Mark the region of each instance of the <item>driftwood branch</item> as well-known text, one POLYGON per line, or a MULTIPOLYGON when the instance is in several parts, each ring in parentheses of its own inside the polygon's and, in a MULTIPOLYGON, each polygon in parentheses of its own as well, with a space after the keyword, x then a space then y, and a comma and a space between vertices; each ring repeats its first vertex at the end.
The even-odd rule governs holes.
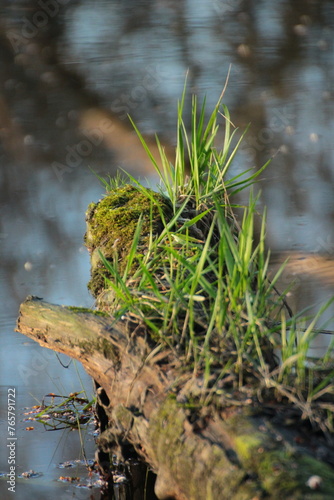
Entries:
MULTIPOLYGON (((21 306, 17 329, 43 346, 68 355, 79 360, 104 391, 103 404, 110 425, 99 438, 99 449, 107 453, 115 446, 130 443, 157 473, 156 494, 161 499, 171 498, 200 500, 213 499, 252 499, 259 498, 282 499, 331 499, 334 491, 334 471, 327 462, 331 461, 331 450, 318 438, 311 438, 300 429, 284 427, 261 407, 256 411, 246 405, 229 404, 219 410, 213 407, 192 407, 187 400, 187 388, 197 382, 189 379, 182 380, 177 361, 169 351, 159 352, 142 327, 123 321, 116 322, 109 316, 84 309, 53 305, 30 296, 21 306)), ((277 405, 276 416, 280 413, 277 405)))
POLYGON ((61 306, 48 303, 36 297, 28 297, 26 301, 21 304, 16 330, 36 341, 42 346, 67 355, 80 361, 89 375, 93 377, 100 386, 104 387, 110 400, 123 404, 138 405, 142 399, 142 385, 153 387, 155 396, 165 389, 165 384, 161 382, 162 377, 151 366, 151 362, 144 362, 152 350, 148 344, 142 330, 138 329, 132 332, 132 342, 129 333, 129 324, 121 321, 116 323, 106 314, 82 308, 61 306))

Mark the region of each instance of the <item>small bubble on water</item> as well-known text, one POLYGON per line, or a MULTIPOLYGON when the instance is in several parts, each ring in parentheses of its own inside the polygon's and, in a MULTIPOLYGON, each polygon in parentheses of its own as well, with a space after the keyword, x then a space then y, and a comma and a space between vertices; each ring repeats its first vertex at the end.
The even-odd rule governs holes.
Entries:
POLYGON ((30 272, 32 270, 33 266, 31 262, 27 261, 26 263, 25 261, 24 267, 26 271, 30 272))

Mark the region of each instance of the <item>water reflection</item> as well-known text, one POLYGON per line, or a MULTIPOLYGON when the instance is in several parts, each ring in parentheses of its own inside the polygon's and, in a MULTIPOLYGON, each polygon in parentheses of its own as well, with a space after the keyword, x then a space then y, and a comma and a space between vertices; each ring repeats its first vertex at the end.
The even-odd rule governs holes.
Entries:
MULTIPOLYGON (((195 0, 184 2, 169 0, 153 3, 147 0, 114 2, 81 0, 70 2, 52 0, 36 3, 31 0, 2 1, 0 8, 0 78, 1 284, 0 295, 2 348, 0 365, 1 385, 15 383, 20 389, 21 406, 25 405, 28 392, 38 398, 51 390, 55 378, 68 392, 77 379, 75 373, 62 370, 55 358, 49 358, 44 368, 25 385, 17 369, 17 363, 31 367, 31 361, 43 351, 12 332, 19 304, 30 292, 52 302, 90 306, 92 301, 86 290, 89 273, 88 257, 82 249, 86 204, 99 198, 102 190, 88 166, 100 173, 114 173, 118 165, 138 175, 150 175, 151 169, 128 123, 127 114, 131 114, 152 145, 151 135, 157 132, 162 136, 171 156, 175 140, 175 112, 187 69, 189 89, 201 97, 207 95, 208 109, 214 105, 223 88, 228 68, 232 62, 232 72, 225 100, 230 109, 233 123, 242 129, 251 121, 251 127, 234 168, 238 171, 254 165, 259 168, 271 155, 273 160, 260 184, 263 205, 268 206, 268 243, 280 261, 292 252, 292 258, 282 282, 282 288, 294 277, 300 285, 290 296, 296 310, 329 298, 334 290, 333 255, 334 244, 333 91, 333 46, 334 8, 332 2, 267 2, 210 0, 206 3, 195 0)), ((22 467, 29 469, 34 438, 28 452, 22 455, 22 467)))

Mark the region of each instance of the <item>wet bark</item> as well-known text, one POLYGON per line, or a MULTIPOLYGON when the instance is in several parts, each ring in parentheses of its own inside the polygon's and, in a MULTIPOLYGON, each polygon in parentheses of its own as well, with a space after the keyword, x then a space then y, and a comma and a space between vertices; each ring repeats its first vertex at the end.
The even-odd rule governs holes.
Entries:
POLYGON ((197 381, 181 374, 179 362, 170 351, 161 350, 154 345, 144 328, 128 321, 115 321, 108 315, 84 309, 53 305, 34 297, 29 297, 21 306, 16 330, 35 340, 42 346, 68 355, 81 361, 84 367, 97 383, 100 406, 108 422, 98 441, 99 451, 106 454, 117 449, 125 454, 131 446, 157 473, 156 494, 161 499, 171 498, 196 500, 213 499, 253 499, 258 498, 283 499, 331 499, 334 486, 334 470, 328 462, 333 461, 331 449, 319 437, 306 435, 295 415, 289 415, 290 421, 295 419, 294 425, 287 427, 278 422, 279 405, 269 411, 265 406, 251 409, 247 404, 239 405, 235 401, 222 407, 189 405, 186 394, 197 381), (319 476, 322 482, 312 489, 309 485, 311 476, 319 476))

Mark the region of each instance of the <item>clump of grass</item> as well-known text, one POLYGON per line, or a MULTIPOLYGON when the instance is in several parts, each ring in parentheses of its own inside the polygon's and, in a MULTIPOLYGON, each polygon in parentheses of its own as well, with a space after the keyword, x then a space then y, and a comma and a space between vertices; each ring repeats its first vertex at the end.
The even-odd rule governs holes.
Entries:
POLYGON ((93 416, 93 409, 94 401, 90 401, 85 397, 80 397, 83 392, 73 393, 68 396, 62 396, 51 393, 45 396, 41 404, 37 406, 33 407, 32 411, 25 413, 30 416, 26 420, 41 422, 48 430, 58 430, 66 428, 78 429, 83 425, 92 420, 93 416), (45 404, 45 400, 49 400, 49 404, 45 404))
MULTIPOLYGON (((205 102, 199 107, 196 95, 192 99, 192 114, 189 134, 183 119, 186 92, 185 88, 178 108, 176 160, 171 165, 157 137, 160 159, 154 158, 138 129, 133 125, 161 181, 160 191, 169 200, 172 207, 172 216, 166 217, 163 210, 150 190, 145 188, 129 175, 128 180, 158 208, 163 227, 159 235, 150 234, 145 249, 139 244, 143 220, 139 217, 124 271, 116 257, 112 261, 101 254, 101 259, 110 277, 105 285, 113 291, 113 307, 115 318, 127 315, 146 326, 158 345, 157 349, 169 349, 182 360, 189 371, 202 380, 200 403, 208 403, 228 390, 243 390, 247 396, 269 392, 298 409, 302 415, 326 430, 333 430, 332 414, 334 408, 332 376, 334 372, 318 364, 313 366, 308 363, 307 352, 314 335, 313 324, 301 335, 298 326, 299 318, 291 316, 285 293, 279 294, 276 290, 276 283, 283 270, 283 265, 272 279, 268 279, 269 252, 265 248, 266 223, 265 214, 262 215, 260 237, 256 241, 255 230, 258 197, 250 189, 249 202, 245 208, 232 203, 236 194, 253 184, 269 162, 257 171, 251 169, 237 176, 230 175, 230 169, 244 134, 238 139, 231 123, 228 110, 222 102, 223 92, 207 122, 205 102), (221 116, 224 121, 225 130, 223 144, 218 148, 215 143, 221 116), (235 218, 234 211, 238 207, 243 213, 240 222, 235 218), (257 382, 245 392, 250 377, 257 382), (276 356, 279 351, 281 363, 276 356)), ((104 183, 108 193, 124 185, 123 179, 104 183)), ((328 362, 332 357, 332 345, 327 354, 328 362)))

